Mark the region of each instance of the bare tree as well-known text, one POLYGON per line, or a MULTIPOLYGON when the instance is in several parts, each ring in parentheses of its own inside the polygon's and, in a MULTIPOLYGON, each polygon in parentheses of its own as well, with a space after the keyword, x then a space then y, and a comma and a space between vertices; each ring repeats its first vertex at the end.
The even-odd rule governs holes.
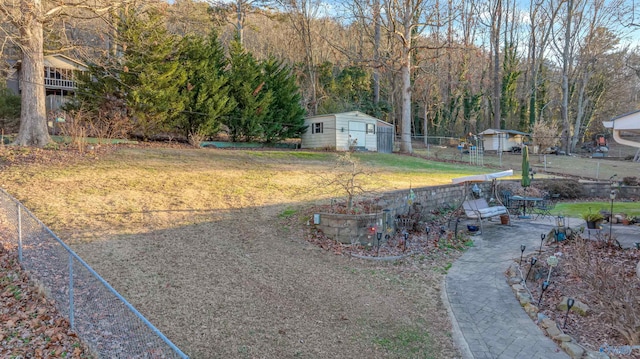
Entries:
POLYGON ((168 10, 168 28, 170 32, 181 35, 196 34, 203 36, 209 34, 214 23, 210 14, 208 14, 209 4, 194 0, 175 0, 168 10))
POLYGON ((20 129, 15 144, 23 146, 34 146, 41 147, 46 145, 51 141, 47 127, 45 101, 44 78, 44 54, 43 50, 44 42, 44 23, 53 17, 62 14, 68 9, 88 9, 100 14, 107 12, 112 8, 123 4, 119 1, 103 7, 97 7, 88 1, 80 0, 76 1, 54 0, 5 0, 0 3, 0 14, 7 18, 9 22, 17 31, 18 35, 12 39, 18 47, 22 55, 21 68, 21 118, 20 129))
POLYGON ((245 30, 249 16, 252 14, 259 13, 263 8, 268 7, 270 0, 235 0, 231 2, 220 0, 205 0, 212 6, 212 10, 217 11, 224 21, 229 20, 233 24, 235 31, 235 38, 240 44, 244 46, 245 36, 245 30), (229 19, 229 15, 233 20, 229 19))
POLYGON ((549 39, 555 18, 560 7, 554 5, 553 0, 546 3, 536 0, 531 0, 529 11, 529 38, 529 68, 530 73, 529 77, 530 81, 529 106, 529 125, 533 127, 538 119, 538 92, 543 80, 540 75, 540 69, 543 65, 545 58, 544 56, 549 44, 549 39))
POLYGON ((412 69, 413 63, 412 54, 419 48, 426 50, 426 46, 417 46, 414 41, 427 27, 442 25, 436 21, 440 18, 438 2, 431 2, 427 0, 390 0, 385 3, 385 16, 382 20, 389 32, 397 40, 399 47, 399 55, 397 59, 400 68, 401 86, 401 129, 400 152, 413 153, 411 140, 412 108, 412 69))
POLYGON ((318 86, 317 71, 316 67, 317 63, 315 51, 315 45, 313 33, 314 20, 320 17, 321 2, 318 0, 303 0, 299 1, 293 0, 276 0, 279 5, 289 17, 290 24, 298 35, 303 47, 306 73, 309 84, 310 96, 308 109, 311 115, 316 115, 318 108, 318 86))
POLYGON ((539 121, 534 124, 532 131, 532 140, 535 148, 536 146, 538 155, 544 154, 546 150, 556 145, 558 141, 558 128, 555 122, 547 122, 539 121))
POLYGON ((608 1, 604 0, 591 1, 583 0, 567 0, 558 2, 559 10, 552 37, 556 58, 562 67, 561 74, 561 89, 562 95, 561 110, 562 128, 561 141, 563 150, 567 153, 573 152, 581 135, 585 118, 585 109, 592 105, 591 101, 586 92, 597 62, 608 50, 602 44, 603 29, 607 29, 607 33, 616 36, 613 30, 621 21, 619 9, 625 8, 625 2, 621 0, 608 1))
POLYGON ((332 171, 323 176, 322 181, 323 185, 328 189, 346 197, 347 207, 347 213, 352 213, 355 198, 368 192, 367 188, 371 183, 373 179, 371 171, 363 167, 358 159, 352 156, 350 151, 339 155, 336 162, 335 167, 332 171))

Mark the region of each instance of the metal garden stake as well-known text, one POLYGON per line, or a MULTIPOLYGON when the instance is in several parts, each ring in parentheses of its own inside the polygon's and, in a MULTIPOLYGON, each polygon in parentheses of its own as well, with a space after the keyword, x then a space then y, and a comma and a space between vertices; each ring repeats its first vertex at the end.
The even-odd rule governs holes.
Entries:
POLYGON ((546 237, 546 234, 542 233, 544 234, 541 234, 541 242, 539 252, 542 253, 542 246, 544 241, 546 237))
POLYGON ((573 298, 569 298, 567 301, 567 311, 565 316, 564 325, 563 323, 563 328, 566 328, 566 324, 568 315, 570 310, 574 304, 574 300, 573 298))
POLYGON ((531 271, 533 266, 536 264, 537 260, 537 258, 536 257, 532 257, 530 261, 530 267, 525 278, 525 284, 531 271))
POLYGON ((379 251, 380 247, 380 243, 382 236, 382 232, 378 232, 376 233, 377 241, 376 256, 378 256, 379 251))
POLYGON ((549 266, 549 270, 547 278, 547 283, 550 279, 550 276, 553 269, 553 267, 557 266, 558 264, 558 258, 555 256, 549 256, 551 257, 547 258, 547 263, 549 266))
POLYGON ((405 231, 404 234, 404 238, 403 253, 405 252, 408 244, 408 241, 409 233, 405 231))
POLYGON ((538 303, 538 307, 540 307, 541 301, 543 297, 544 293, 548 288, 549 287, 549 283, 548 281, 544 281, 542 284, 542 289, 538 303))

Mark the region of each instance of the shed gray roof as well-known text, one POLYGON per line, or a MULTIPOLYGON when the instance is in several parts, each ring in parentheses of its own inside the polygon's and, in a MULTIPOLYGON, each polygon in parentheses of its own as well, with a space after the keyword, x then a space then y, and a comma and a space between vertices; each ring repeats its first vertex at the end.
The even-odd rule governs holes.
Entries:
POLYGON ((497 129, 487 129, 478 134, 482 135, 489 134, 502 133, 506 133, 515 135, 530 136, 530 134, 515 130, 497 129))

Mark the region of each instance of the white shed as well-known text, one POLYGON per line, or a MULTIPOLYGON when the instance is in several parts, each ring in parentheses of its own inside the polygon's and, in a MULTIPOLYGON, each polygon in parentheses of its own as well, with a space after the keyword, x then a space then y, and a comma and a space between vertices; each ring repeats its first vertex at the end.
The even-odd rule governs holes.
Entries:
POLYGON ((305 125, 308 126, 307 131, 301 135, 301 148, 318 149, 329 149, 341 151, 345 151, 354 148, 357 150, 364 150, 391 153, 393 149, 394 130, 393 125, 381 120, 358 111, 314 116, 305 118, 305 125))
POLYGON ((522 146, 526 136, 530 135, 523 132, 512 130, 488 129, 478 134, 481 136, 483 143, 483 149, 486 151, 511 151, 513 147, 520 147, 522 146))

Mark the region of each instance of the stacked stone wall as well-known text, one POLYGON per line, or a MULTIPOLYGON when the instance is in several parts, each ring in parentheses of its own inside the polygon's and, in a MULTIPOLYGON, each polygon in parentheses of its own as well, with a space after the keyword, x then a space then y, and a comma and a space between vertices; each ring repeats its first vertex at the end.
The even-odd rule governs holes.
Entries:
MULTIPOLYGON (((465 193, 470 191, 472 185, 458 184, 450 184, 393 191, 384 193, 376 200, 375 207, 384 209, 375 213, 350 215, 329 213, 319 213, 320 223, 313 224, 330 238, 346 244, 358 242, 375 245, 377 240, 376 232, 389 233, 395 232, 403 217, 409 222, 401 222, 401 227, 410 223, 410 230, 416 230, 433 216, 459 208, 466 197, 465 193)), ((584 189, 584 198, 597 198, 608 199, 611 187, 609 182, 580 182, 584 189)), ((616 200, 640 200, 640 187, 624 186, 618 186, 616 200)), ((490 182, 476 183, 481 190, 481 196, 491 203, 491 199, 498 197, 499 193, 494 193, 490 182)), ((500 180, 498 187, 508 183, 519 184, 520 180, 500 180)), ((535 179, 533 185, 539 184, 543 186, 547 182, 555 179, 535 179)))

